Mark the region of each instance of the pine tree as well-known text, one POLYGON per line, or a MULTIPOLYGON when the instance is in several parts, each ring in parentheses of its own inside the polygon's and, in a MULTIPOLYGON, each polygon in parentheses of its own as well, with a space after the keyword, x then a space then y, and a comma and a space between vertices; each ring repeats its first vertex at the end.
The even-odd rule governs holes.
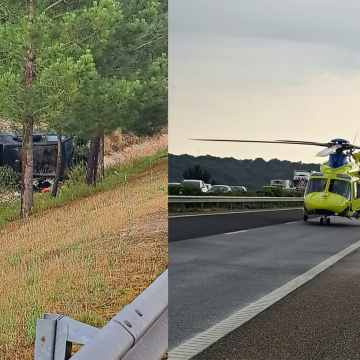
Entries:
POLYGON ((71 10, 66 8, 63 1, 59 0, 52 3, 44 0, 29 0, 29 2, 16 2, 8 0, 3 0, 0 9, 0 56, 2 60, 0 64, 0 116, 9 120, 23 127, 22 165, 21 184, 21 216, 24 217, 29 212, 33 205, 33 130, 34 124, 48 121, 56 128, 54 113, 63 107, 65 102, 70 102, 77 90, 78 79, 90 75, 86 73, 77 73, 76 65, 84 55, 90 61, 91 51, 95 49, 95 54, 104 48, 114 26, 122 17, 119 4, 110 0, 101 0, 90 5, 88 1, 78 1, 71 10))

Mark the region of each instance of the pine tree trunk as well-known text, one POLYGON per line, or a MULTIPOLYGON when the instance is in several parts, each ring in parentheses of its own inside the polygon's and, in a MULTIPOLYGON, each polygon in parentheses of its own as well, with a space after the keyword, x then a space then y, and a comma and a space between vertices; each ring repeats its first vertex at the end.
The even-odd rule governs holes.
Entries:
MULTIPOLYGON (((22 161, 21 186, 21 218, 24 218, 33 206, 33 117, 29 115, 24 118, 23 127, 22 161)), ((34 65, 35 58, 32 45, 30 42, 25 67, 25 89, 33 84, 34 65)), ((29 21, 32 22, 34 17, 34 4, 33 0, 30 0, 29 5, 29 21)))
POLYGON ((24 121, 23 141, 22 148, 22 162, 21 185, 21 218, 24 218, 33 206, 33 118, 29 115, 24 121))
POLYGON ((104 177, 104 134, 102 133, 99 138, 99 145, 98 164, 98 177, 101 179, 105 178, 104 177))
POLYGON ((51 195, 52 197, 56 197, 57 193, 60 176, 62 165, 62 150, 61 133, 58 133, 57 138, 58 136, 57 147, 58 145, 57 158, 57 162, 56 173, 53 187, 51 195))
POLYGON ((100 141, 100 137, 94 137, 90 142, 90 149, 89 154, 88 167, 86 177, 86 183, 89 185, 97 186, 96 185, 97 170, 98 164, 98 158, 100 141))

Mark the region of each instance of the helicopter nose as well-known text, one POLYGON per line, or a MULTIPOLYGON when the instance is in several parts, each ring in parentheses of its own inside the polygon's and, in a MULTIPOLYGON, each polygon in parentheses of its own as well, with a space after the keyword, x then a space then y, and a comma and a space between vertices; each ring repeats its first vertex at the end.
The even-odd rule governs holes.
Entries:
POLYGON ((348 200, 342 196, 337 194, 321 192, 319 193, 312 193, 307 195, 304 200, 305 206, 309 211, 316 210, 328 210, 335 213, 341 213, 348 205, 348 200))

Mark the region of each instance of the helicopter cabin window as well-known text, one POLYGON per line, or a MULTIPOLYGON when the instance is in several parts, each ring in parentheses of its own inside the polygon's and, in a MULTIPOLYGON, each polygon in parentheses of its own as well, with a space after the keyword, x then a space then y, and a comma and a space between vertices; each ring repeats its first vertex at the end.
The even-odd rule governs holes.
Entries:
POLYGON ((343 180, 331 179, 330 182, 329 188, 329 192, 340 195, 344 197, 349 200, 350 200, 350 182, 343 180))
POLYGON ((354 199, 359 199, 360 197, 360 182, 356 182, 358 183, 354 183, 354 199))
POLYGON ((327 180, 326 178, 310 178, 306 188, 305 195, 316 192, 321 192, 325 191, 327 180))

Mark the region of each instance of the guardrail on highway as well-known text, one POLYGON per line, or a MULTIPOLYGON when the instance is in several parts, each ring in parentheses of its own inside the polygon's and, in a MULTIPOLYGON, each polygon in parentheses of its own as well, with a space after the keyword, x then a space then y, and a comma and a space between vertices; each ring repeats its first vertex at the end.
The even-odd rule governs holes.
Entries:
POLYGON ((168 270, 161 275, 130 304, 123 309, 101 329, 84 324, 68 317, 54 314, 44 314, 42 319, 38 319, 36 328, 35 351, 35 360, 111 360, 115 359, 132 360, 138 359, 159 360, 163 358, 168 348, 168 270), (78 352, 71 356, 72 343, 85 344, 78 352))
POLYGON ((263 203, 263 208, 265 208, 265 203, 269 203, 272 208, 272 204, 276 203, 280 204, 281 203, 288 207, 288 204, 292 204, 294 206, 295 203, 302 203, 304 199, 301 197, 245 197, 223 196, 199 196, 169 195, 168 200, 169 204, 182 204, 182 211, 185 212, 185 204, 196 203, 201 203, 201 211, 203 211, 203 203, 213 203, 217 204, 217 209, 220 203, 230 203, 230 208, 232 211, 232 204, 238 203, 242 203, 244 209, 244 204, 248 203, 253 204, 259 203, 263 203))

